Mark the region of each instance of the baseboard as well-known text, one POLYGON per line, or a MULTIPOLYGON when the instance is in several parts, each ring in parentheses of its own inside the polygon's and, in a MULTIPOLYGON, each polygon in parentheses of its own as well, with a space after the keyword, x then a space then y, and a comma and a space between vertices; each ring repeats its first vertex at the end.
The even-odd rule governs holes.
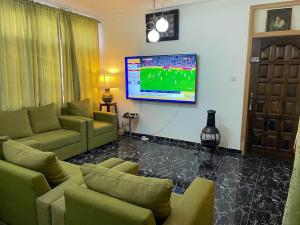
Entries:
MULTIPOLYGON (((145 136, 149 138, 149 141, 153 141, 153 142, 171 145, 174 145, 190 149, 198 149, 203 148, 200 143, 188 141, 176 139, 165 137, 151 135, 138 133, 132 133, 132 137, 140 139, 143 136, 145 136)), ((223 147, 219 147, 220 151, 223 152, 235 154, 241 154, 241 150, 228 148, 223 147)))

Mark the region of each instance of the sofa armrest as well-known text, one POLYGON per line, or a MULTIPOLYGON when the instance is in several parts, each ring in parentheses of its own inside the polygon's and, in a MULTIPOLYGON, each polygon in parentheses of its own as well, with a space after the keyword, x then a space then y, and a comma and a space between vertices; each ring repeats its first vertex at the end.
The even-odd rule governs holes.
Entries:
POLYGON ((214 183, 215 182, 200 178, 196 178, 189 187, 186 191, 180 198, 171 212, 169 216, 163 224, 164 225, 213 225, 214 209, 214 197, 215 187, 214 183))
POLYGON ((82 149, 85 150, 87 149, 87 130, 86 121, 83 119, 77 118, 73 116, 69 116, 68 115, 64 116, 59 116, 58 118, 62 126, 62 128, 69 130, 73 130, 79 132, 81 137, 82 149))
POLYGON ((102 121, 112 123, 116 125, 117 125, 117 115, 116 113, 95 111, 93 112, 94 118, 94 119, 98 121, 102 121))
POLYGON ((63 129, 74 130, 79 132, 83 131, 84 128, 85 130, 86 125, 84 120, 71 116, 66 115, 64 116, 59 116, 58 118, 60 122, 63 129))
POLYGON ((114 225, 118 224, 127 225, 155 225, 155 221, 151 210, 136 206, 132 204, 111 197, 82 187, 77 186, 68 188, 65 192, 65 202, 66 206, 65 217, 65 225, 93 225, 97 224, 114 225))
POLYGON ((0 219, 8 224, 26 224, 37 225, 36 198, 49 191, 50 189, 49 185, 44 176, 40 173, 0 160, 0 219))
POLYGON ((84 182, 82 177, 81 174, 78 175, 70 178, 66 181, 42 195, 36 199, 37 208, 38 220, 38 224, 41 225, 51 225, 51 216, 52 218, 51 206, 53 203, 59 199, 64 196, 64 192, 66 188, 71 186, 74 185, 80 185, 84 182))

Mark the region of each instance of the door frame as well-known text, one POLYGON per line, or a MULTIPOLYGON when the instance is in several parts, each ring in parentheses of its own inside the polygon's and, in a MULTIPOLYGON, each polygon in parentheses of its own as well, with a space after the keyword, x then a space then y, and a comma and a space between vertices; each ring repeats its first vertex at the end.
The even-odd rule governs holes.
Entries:
POLYGON ((270 32, 254 33, 255 20, 255 16, 256 10, 282 8, 295 6, 300 5, 300 0, 296 0, 294 1, 280 2, 267 4, 255 5, 250 7, 249 23, 248 34, 248 40, 246 68, 245 76, 244 91, 243 103, 242 124, 241 131, 240 148, 243 155, 247 153, 247 149, 248 143, 247 144, 248 134, 248 110, 250 93, 251 73, 251 67, 250 58, 252 55, 253 41, 255 38, 274 37, 285 36, 300 35, 300 30, 292 30, 284 31, 270 32))

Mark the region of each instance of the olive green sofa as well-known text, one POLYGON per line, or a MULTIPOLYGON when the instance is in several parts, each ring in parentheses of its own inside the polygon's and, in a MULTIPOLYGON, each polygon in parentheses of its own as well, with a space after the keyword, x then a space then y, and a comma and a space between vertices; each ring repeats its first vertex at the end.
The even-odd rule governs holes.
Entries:
POLYGON ((93 118, 85 117, 80 116, 70 115, 67 108, 63 108, 62 111, 62 115, 68 116, 71 117, 82 120, 86 122, 87 138, 87 149, 90 150, 106 144, 111 142, 118 139, 118 124, 117 114, 113 113, 96 111, 93 112, 93 118))
MULTIPOLYGON (((148 225, 156 225, 153 214, 152 214, 151 210, 140 207, 117 199, 79 186, 80 185, 74 185, 74 186, 67 188, 65 192, 65 225, 148 225)), ((171 212, 167 218, 163 223, 163 225, 213 225, 214 211, 214 193, 215 189, 214 182, 197 177, 183 195, 172 193, 171 198, 171 212)))
MULTIPOLYGON (((26 137, 14 139, 14 140, 39 150, 46 151, 50 151, 55 152, 58 158, 62 160, 75 156, 79 154, 87 151, 86 123, 84 121, 74 118, 66 116, 59 116, 58 119, 61 125, 61 129, 57 129, 45 132, 38 133, 34 133, 31 135, 26 137)), ((3 159, 2 147, 0 144, 0 159, 3 159)), ((47 120, 47 118, 44 119, 47 120)))
POLYGON ((299 129, 297 137, 296 153, 295 158, 293 171, 289 189, 288 197, 285 209, 283 221, 282 225, 299 225, 300 223, 300 126, 299 124, 299 129))
MULTIPOLYGON (((0 221, 9 225, 45 225, 64 224, 64 198, 63 198, 65 189, 72 186, 83 185, 84 181, 80 170, 80 166, 61 161, 61 165, 68 174, 70 178, 56 187, 51 189, 44 175, 40 173, 12 164, 3 160, 0 160, 0 221)), ((98 164, 101 166, 128 173, 137 174, 138 172, 138 164, 131 162, 125 162, 121 159, 113 158, 98 164)))

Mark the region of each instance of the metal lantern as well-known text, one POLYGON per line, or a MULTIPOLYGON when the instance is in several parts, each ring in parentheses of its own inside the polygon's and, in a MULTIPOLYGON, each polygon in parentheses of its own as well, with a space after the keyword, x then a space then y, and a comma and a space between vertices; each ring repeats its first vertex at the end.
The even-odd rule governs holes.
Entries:
POLYGON ((209 110, 207 111, 208 115, 207 120, 207 125, 202 131, 200 136, 201 140, 201 145, 204 147, 211 149, 216 149, 220 143, 221 139, 221 135, 218 129, 215 125, 215 117, 216 111, 214 110, 209 110))

